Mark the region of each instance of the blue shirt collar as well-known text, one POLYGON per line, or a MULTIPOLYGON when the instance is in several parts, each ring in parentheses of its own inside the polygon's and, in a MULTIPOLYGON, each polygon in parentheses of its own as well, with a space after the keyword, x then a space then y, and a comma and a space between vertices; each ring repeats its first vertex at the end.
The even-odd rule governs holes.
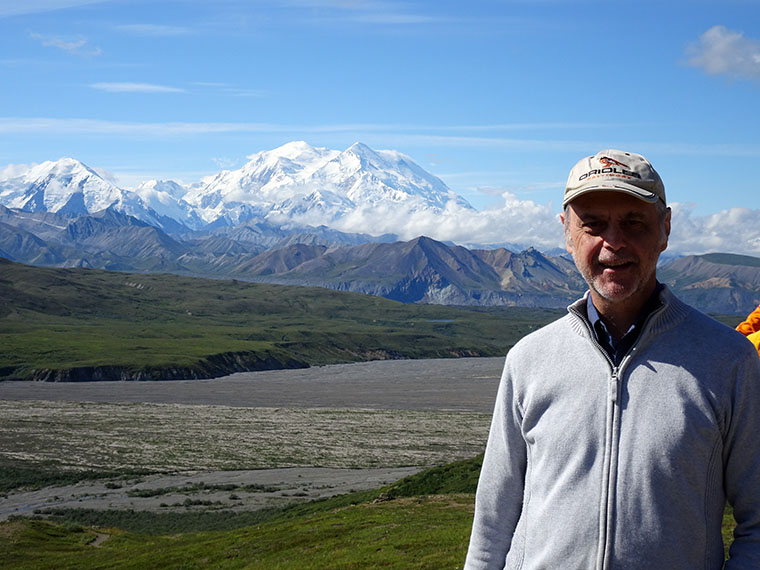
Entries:
MULTIPOLYGON (((589 293, 587 301, 587 313, 588 319, 594 330, 597 331, 601 328, 610 341, 614 342, 612 337, 603 321, 601 320, 600 316, 593 303, 591 295, 589 293)), ((638 319, 636 320, 626 332, 624 336, 631 332, 636 326, 638 319)))
POLYGON ((610 356, 617 365, 622 359, 638 337, 641 329, 647 317, 662 304, 659 299, 659 295, 664 286, 658 282, 653 293, 647 301, 638 317, 621 339, 615 340, 610 334, 593 303, 590 292, 588 296, 586 306, 587 316, 596 339, 610 356))

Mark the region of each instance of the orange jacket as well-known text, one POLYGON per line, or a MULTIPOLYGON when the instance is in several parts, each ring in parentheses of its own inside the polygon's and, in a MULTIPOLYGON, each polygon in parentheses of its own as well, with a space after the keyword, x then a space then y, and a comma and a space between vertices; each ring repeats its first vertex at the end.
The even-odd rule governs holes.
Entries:
POLYGON ((749 314, 745 320, 736 327, 736 330, 745 335, 753 344, 760 355, 760 305, 754 311, 749 314))
POLYGON ((750 340, 758 351, 759 355, 760 353, 760 331, 757 332, 753 333, 752 333, 747 336, 748 340, 750 340))
POLYGON ((736 331, 737 330, 746 336, 748 336, 753 333, 760 331, 760 305, 754 311, 749 314, 745 320, 736 327, 736 331))

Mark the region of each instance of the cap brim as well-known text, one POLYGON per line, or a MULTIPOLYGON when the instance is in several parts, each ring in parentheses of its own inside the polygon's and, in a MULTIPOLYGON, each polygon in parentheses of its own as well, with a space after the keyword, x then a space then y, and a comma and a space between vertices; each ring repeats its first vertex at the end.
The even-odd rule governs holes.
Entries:
POLYGON ((657 194, 623 182, 616 181, 614 182, 589 184, 575 189, 565 194, 563 201, 563 208, 573 200, 582 195, 593 192, 618 192, 628 194, 648 203, 656 203, 659 199, 657 194))

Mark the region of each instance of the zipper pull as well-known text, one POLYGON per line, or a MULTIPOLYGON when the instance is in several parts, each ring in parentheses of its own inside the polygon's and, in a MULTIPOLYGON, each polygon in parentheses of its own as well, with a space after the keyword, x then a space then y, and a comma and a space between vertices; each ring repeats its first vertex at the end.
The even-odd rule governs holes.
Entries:
POLYGON ((612 375, 608 384, 609 398, 613 403, 617 402, 618 398, 619 388, 619 381, 617 373, 617 369, 616 368, 612 375))

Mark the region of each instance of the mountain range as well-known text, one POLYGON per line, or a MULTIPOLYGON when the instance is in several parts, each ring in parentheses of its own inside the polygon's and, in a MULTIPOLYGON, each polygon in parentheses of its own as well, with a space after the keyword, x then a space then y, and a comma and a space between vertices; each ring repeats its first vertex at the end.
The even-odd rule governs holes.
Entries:
POLYGON ((238 170, 226 170, 192 185, 169 181, 150 180, 131 190, 116 186, 82 163, 70 158, 45 162, 30 168, 5 174, 0 181, 0 204, 23 211, 77 214, 91 214, 110 208, 167 231, 198 230, 236 225, 253 220, 279 226, 328 226, 339 230, 345 219, 387 214, 391 209, 395 216, 423 211, 440 212, 453 205, 466 209, 472 209, 465 199, 453 192, 438 178, 427 172, 403 154, 389 150, 376 151, 359 141, 341 152, 324 148, 315 148, 300 140, 250 156, 246 164, 238 170))
MULTIPOLYGON (((369 236, 344 234, 322 227, 303 233, 262 224, 238 225, 217 233, 180 237, 110 208, 91 215, 23 211, 0 206, 0 257, 32 265, 99 268, 133 272, 167 272, 187 275, 317 286, 376 295, 404 302, 468 305, 502 305, 542 307, 562 307, 583 293, 586 286, 568 255, 545 255, 532 247, 517 253, 503 248, 488 250, 470 249, 437 241, 423 236, 407 241, 377 240, 369 236)), ((725 254, 711 254, 700 256, 686 256, 663 264, 658 275, 688 301, 705 311, 732 314, 744 314, 760 302, 760 258, 725 254)))
MULTIPOLYGON (((421 236, 401 241, 395 234, 372 235, 370 223, 365 234, 340 231, 346 219, 371 219, 389 213, 441 212, 449 208, 472 209, 468 203, 404 155, 393 151, 375 151, 358 142, 341 153, 296 142, 254 155, 240 170, 225 171, 190 186, 171 181, 148 181, 133 190, 119 188, 82 163, 68 158, 31 167, 0 179, 0 257, 33 265, 101 268, 120 271, 155 272, 317 286, 377 295, 400 301, 444 304, 561 307, 582 294, 586 287, 567 254, 544 254, 533 248, 467 248, 421 236)), ((664 263, 658 274, 686 300, 705 311, 743 315, 760 303, 760 259, 726 254, 681 257, 664 263)))

